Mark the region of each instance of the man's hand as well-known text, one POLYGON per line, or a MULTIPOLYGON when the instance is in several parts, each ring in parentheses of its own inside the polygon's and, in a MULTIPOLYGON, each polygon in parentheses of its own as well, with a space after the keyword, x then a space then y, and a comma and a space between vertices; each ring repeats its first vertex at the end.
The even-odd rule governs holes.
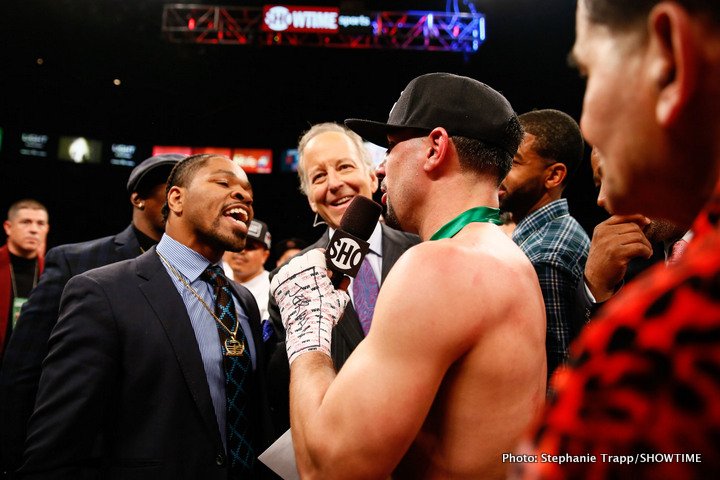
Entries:
POLYGON ((629 261, 636 257, 649 258, 653 253, 651 245, 641 229, 651 222, 642 215, 614 215, 595 227, 584 272, 586 284, 598 303, 605 301, 614 295, 616 286, 622 281, 626 273, 629 261))
POLYGON ((332 330, 342 315, 350 297, 343 291, 334 289, 326 271, 325 253, 320 249, 314 249, 303 255, 295 257, 276 274, 271 283, 270 289, 278 305, 286 334, 286 348, 290 365, 298 356, 311 351, 320 351, 330 356, 332 330))

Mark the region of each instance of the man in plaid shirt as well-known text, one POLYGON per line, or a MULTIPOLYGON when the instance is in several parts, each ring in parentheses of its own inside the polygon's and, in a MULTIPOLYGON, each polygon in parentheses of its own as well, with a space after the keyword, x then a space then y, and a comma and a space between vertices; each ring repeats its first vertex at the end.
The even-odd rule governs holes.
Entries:
POLYGON ((589 249, 589 238, 575 219, 570 216, 567 202, 561 195, 572 173, 582 160, 583 150, 583 140, 577 123, 569 116, 559 111, 546 109, 528 112, 518 117, 526 133, 514 158, 512 169, 499 188, 501 210, 511 212, 517 226, 513 233, 512 238, 529 258, 538 275, 545 303, 547 326, 546 342, 548 379, 557 367, 566 361, 570 339, 570 318, 575 290, 582 276, 589 249))

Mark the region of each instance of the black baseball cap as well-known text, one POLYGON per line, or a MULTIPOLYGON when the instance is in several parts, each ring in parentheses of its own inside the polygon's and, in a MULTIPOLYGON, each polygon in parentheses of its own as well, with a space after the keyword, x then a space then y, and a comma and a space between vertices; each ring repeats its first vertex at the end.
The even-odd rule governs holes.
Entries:
POLYGON ((248 229, 247 237, 249 240, 253 240, 262 244, 269 250, 271 247, 271 235, 269 232, 268 227, 266 223, 256 219, 253 219, 250 223, 248 229))
POLYGON ((174 165, 187 157, 186 154, 162 154, 153 156, 143 161, 139 164, 131 171, 127 184, 127 190, 129 194, 141 190, 145 183, 150 180, 157 181, 152 186, 165 182, 174 165))
POLYGON ((429 73, 413 79, 401 93, 399 98, 391 110, 386 123, 360 119, 348 119, 344 122, 346 126, 367 140, 381 146, 387 146, 387 134, 397 130, 409 128, 428 132, 437 127, 444 127, 450 136, 456 135, 478 140, 501 148, 511 155, 515 154, 519 145, 515 136, 507 134, 510 121, 517 121, 517 117, 510 104, 504 96, 485 84, 471 78, 448 73, 429 73))

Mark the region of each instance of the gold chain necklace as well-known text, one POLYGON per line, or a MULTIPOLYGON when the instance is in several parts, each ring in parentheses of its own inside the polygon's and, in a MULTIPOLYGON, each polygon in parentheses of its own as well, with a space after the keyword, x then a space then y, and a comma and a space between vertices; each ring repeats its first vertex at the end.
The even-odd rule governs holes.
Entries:
POLYGON ((225 356, 241 356, 244 352, 245 347, 244 343, 237 340, 236 336, 240 325, 239 318, 236 317, 235 327, 231 330, 222 322, 199 294, 160 252, 156 250, 156 252, 165 265, 171 270, 176 277, 199 301, 221 327, 228 333, 229 337, 224 340, 225 356))

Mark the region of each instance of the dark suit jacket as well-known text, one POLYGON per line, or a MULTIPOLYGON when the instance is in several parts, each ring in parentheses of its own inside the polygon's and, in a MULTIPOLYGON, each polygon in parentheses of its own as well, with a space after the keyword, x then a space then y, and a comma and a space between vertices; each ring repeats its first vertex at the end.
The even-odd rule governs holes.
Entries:
POLYGON ((2 471, 8 476, 20 466, 26 432, 26 424, 32 412, 43 360, 47 353, 47 342, 53 328, 57 322, 60 299, 66 284, 72 277, 88 270, 138 256, 142 252, 131 225, 116 235, 79 243, 59 246, 49 250, 46 256, 46 269, 22 310, 19 320, 7 349, 0 374, 0 452, 2 456, 2 471))
MULTIPOLYGON (((5 337, 8 325, 10 309, 10 300, 12 296, 12 282, 10 270, 11 261, 8 246, 6 245, 0 247, 0 359, 3 359, 3 351, 6 341, 5 337)), ((38 258, 38 272, 42 273, 44 266, 44 260, 42 254, 38 258)), ((0 365, 3 363, 0 360, 0 365)))
MULTIPOLYGON (((29 422, 24 464, 19 473, 31 478, 170 479, 228 479, 227 463, 198 344, 183 301, 153 248, 139 257, 90 271, 70 279, 63 294, 58 322, 49 340, 49 353, 43 365, 35 410, 29 422), (94 448, 98 452, 98 464, 87 460, 94 448)), ((269 420, 264 393, 265 356, 260 334, 259 312, 250 291, 234 283, 239 303, 249 317, 257 352, 257 367, 249 389, 254 449, 258 454, 269 442, 269 420)))
MULTIPOLYGON (((273 350, 268 368, 268 378, 270 409, 272 413, 276 436, 282 435, 289 427, 289 366, 285 346, 285 333, 278 307, 271 294, 269 305, 269 314, 277 337, 277 341, 273 350)), ((331 350, 332 357, 336 370, 340 370, 352 352, 364 338, 364 333, 351 301, 332 333, 331 350)), ((393 265, 406 250, 420 242, 419 236, 398 231, 381 224, 382 234, 382 259, 381 284, 393 265)), ((329 234, 327 230, 320 239, 301 253, 315 248, 326 247, 329 241, 329 234)), ((270 273, 272 278, 278 269, 270 273)))

